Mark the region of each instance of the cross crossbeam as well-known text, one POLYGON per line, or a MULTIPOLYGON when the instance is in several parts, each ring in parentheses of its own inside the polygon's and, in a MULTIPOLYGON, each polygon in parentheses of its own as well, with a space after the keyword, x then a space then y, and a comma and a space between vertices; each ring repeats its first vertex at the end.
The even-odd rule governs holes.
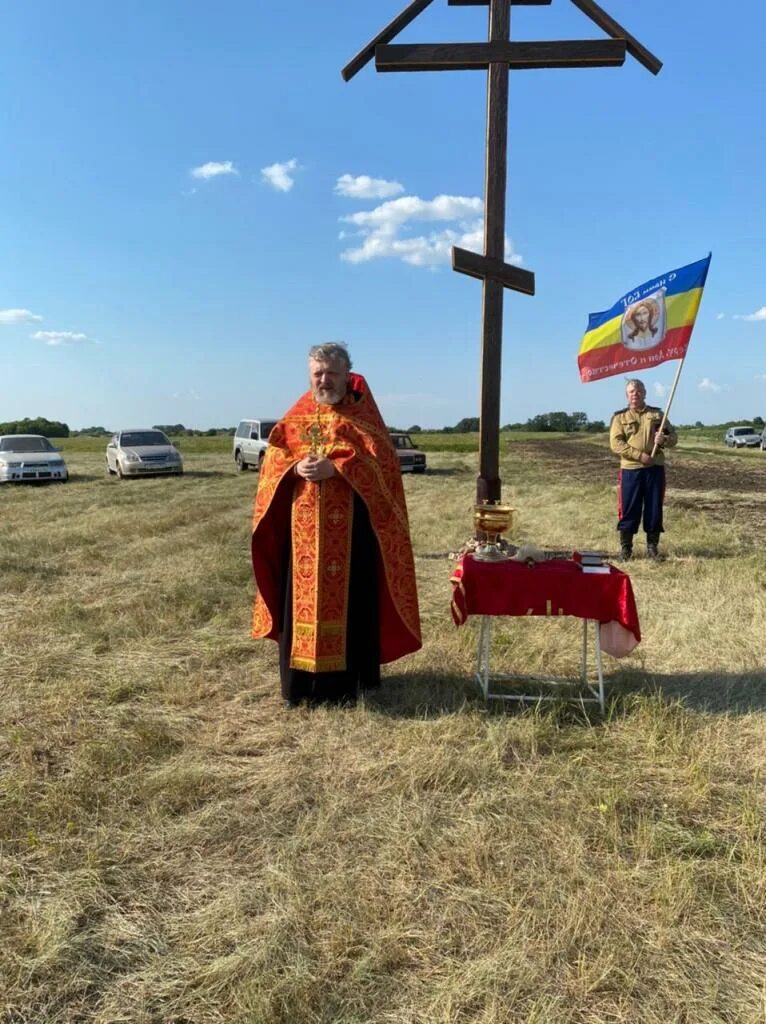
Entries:
POLYGON ((523 42, 497 41, 485 43, 419 44, 378 45, 375 50, 376 70, 381 72, 408 71, 486 70, 494 62, 506 64, 510 70, 520 70, 549 68, 610 67, 623 65, 625 59, 626 43, 624 39, 600 40, 523 42))
POLYGON ((535 293, 534 273, 507 263, 501 260, 484 256, 458 247, 452 247, 452 270, 483 280, 495 280, 507 288, 531 295, 535 293))

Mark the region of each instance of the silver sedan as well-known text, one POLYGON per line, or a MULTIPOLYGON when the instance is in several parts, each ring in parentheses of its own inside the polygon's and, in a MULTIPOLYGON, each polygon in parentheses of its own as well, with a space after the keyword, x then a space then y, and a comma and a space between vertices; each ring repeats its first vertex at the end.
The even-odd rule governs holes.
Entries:
POLYGON ((119 477, 165 474, 183 474, 183 463, 181 455, 165 434, 161 430, 144 428, 119 431, 111 439, 106 449, 106 460, 107 470, 110 475, 115 474, 119 477))

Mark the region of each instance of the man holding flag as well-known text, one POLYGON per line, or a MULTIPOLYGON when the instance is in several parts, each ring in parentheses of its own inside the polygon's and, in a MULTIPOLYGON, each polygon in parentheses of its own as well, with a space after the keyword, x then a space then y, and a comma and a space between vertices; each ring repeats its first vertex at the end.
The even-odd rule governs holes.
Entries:
POLYGON ((642 518, 647 540, 647 557, 654 559, 659 558, 658 546, 663 527, 663 503, 665 487, 664 449, 677 444, 677 434, 666 419, 664 423, 661 409, 645 405, 646 389, 641 380, 633 379, 628 381, 626 388, 628 406, 613 415, 610 428, 610 448, 620 459, 618 490, 618 525, 621 559, 625 562, 632 557, 633 537, 638 531, 642 518))
POLYGON ((642 382, 634 378, 627 383, 628 406, 614 414, 610 430, 610 447, 620 458, 618 525, 623 560, 631 557, 633 537, 643 519, 649 557, 657 558, 659 537, 662 530, 662 505, 665 485, 663 448, 677 443, 677 436, 667 421, 699 307, 711 258, 711 253, 705 259, 669 272, 626 293, 609 310, 591 314, 577 357, 581 382, 590 382, 614 375, 654 367, 668 360, 680 359, 665 412, 645 405, 646 389, 642 382))

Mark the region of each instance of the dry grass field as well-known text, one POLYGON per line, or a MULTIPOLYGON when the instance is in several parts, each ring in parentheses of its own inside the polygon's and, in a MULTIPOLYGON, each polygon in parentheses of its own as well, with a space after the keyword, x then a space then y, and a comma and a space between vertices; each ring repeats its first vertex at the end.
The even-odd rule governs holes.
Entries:
MULTIPOLYGON (((469 535, 477 462, 476 452, 429 452, 430 474, 406 479, 425 637, 423 651, 386 669, 383 688, 353 709, 281 709, 275 644, 250 641, 249 522, 257 475, 235 473, 227 440, 184 440, 185 477, 117 482, 104 473, 103 442, 63 442, 73 478, 66 486, 1 488, 0 512, 0 1024, 742 1024, 766 1020, 766 922, 765 791, 766 455, 689 439, 670 458, 663 564, 637 557, 630 567, 645 639, 628 659, 605 659, 610 701, 606 717, 569 703, 486 709, 473 679, 477 623, 455 629, 449 615, 451 552, 469 535)), ((584 546, 615 550, 615 466, 602 437, 509 440, 503 435, 504 492, 519 510, 513 538, 556 550, 584 546)), ((577 620, 511 620, 498 631, 499 654, 520 671, 574 674, 578 663, 577 620)))

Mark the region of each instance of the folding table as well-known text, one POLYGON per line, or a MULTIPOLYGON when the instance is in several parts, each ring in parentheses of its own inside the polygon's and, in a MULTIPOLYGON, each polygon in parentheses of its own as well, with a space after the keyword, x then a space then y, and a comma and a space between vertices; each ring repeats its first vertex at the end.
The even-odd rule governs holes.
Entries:
POLYGON ((637 609, 629 576, 612 565, 606 573, 587 573, 573 560, 557 558, 537 562, 501 561, 480 561, 468 553, 458 564, 452 576, 452 614, 456 625, 462 625, 470 615, 481 615, 476 676, 486 700, 554 700, 554 696, 541 693, 509 694, 490 689, 493 683, 513 681, 559 683, 572 681, 535 677, 523 672, 511 673, 491 673, 492 619, 497 616, 573 616, 583 620, 580 682, 583 688, 577 700, 598 703, 603 713, 605 704, 602 651, 616 657, 627 655, 641 640, 637 609), (588 664, 588 626, 593 628, 594 644, 595 678, 591 681, 588 664))

